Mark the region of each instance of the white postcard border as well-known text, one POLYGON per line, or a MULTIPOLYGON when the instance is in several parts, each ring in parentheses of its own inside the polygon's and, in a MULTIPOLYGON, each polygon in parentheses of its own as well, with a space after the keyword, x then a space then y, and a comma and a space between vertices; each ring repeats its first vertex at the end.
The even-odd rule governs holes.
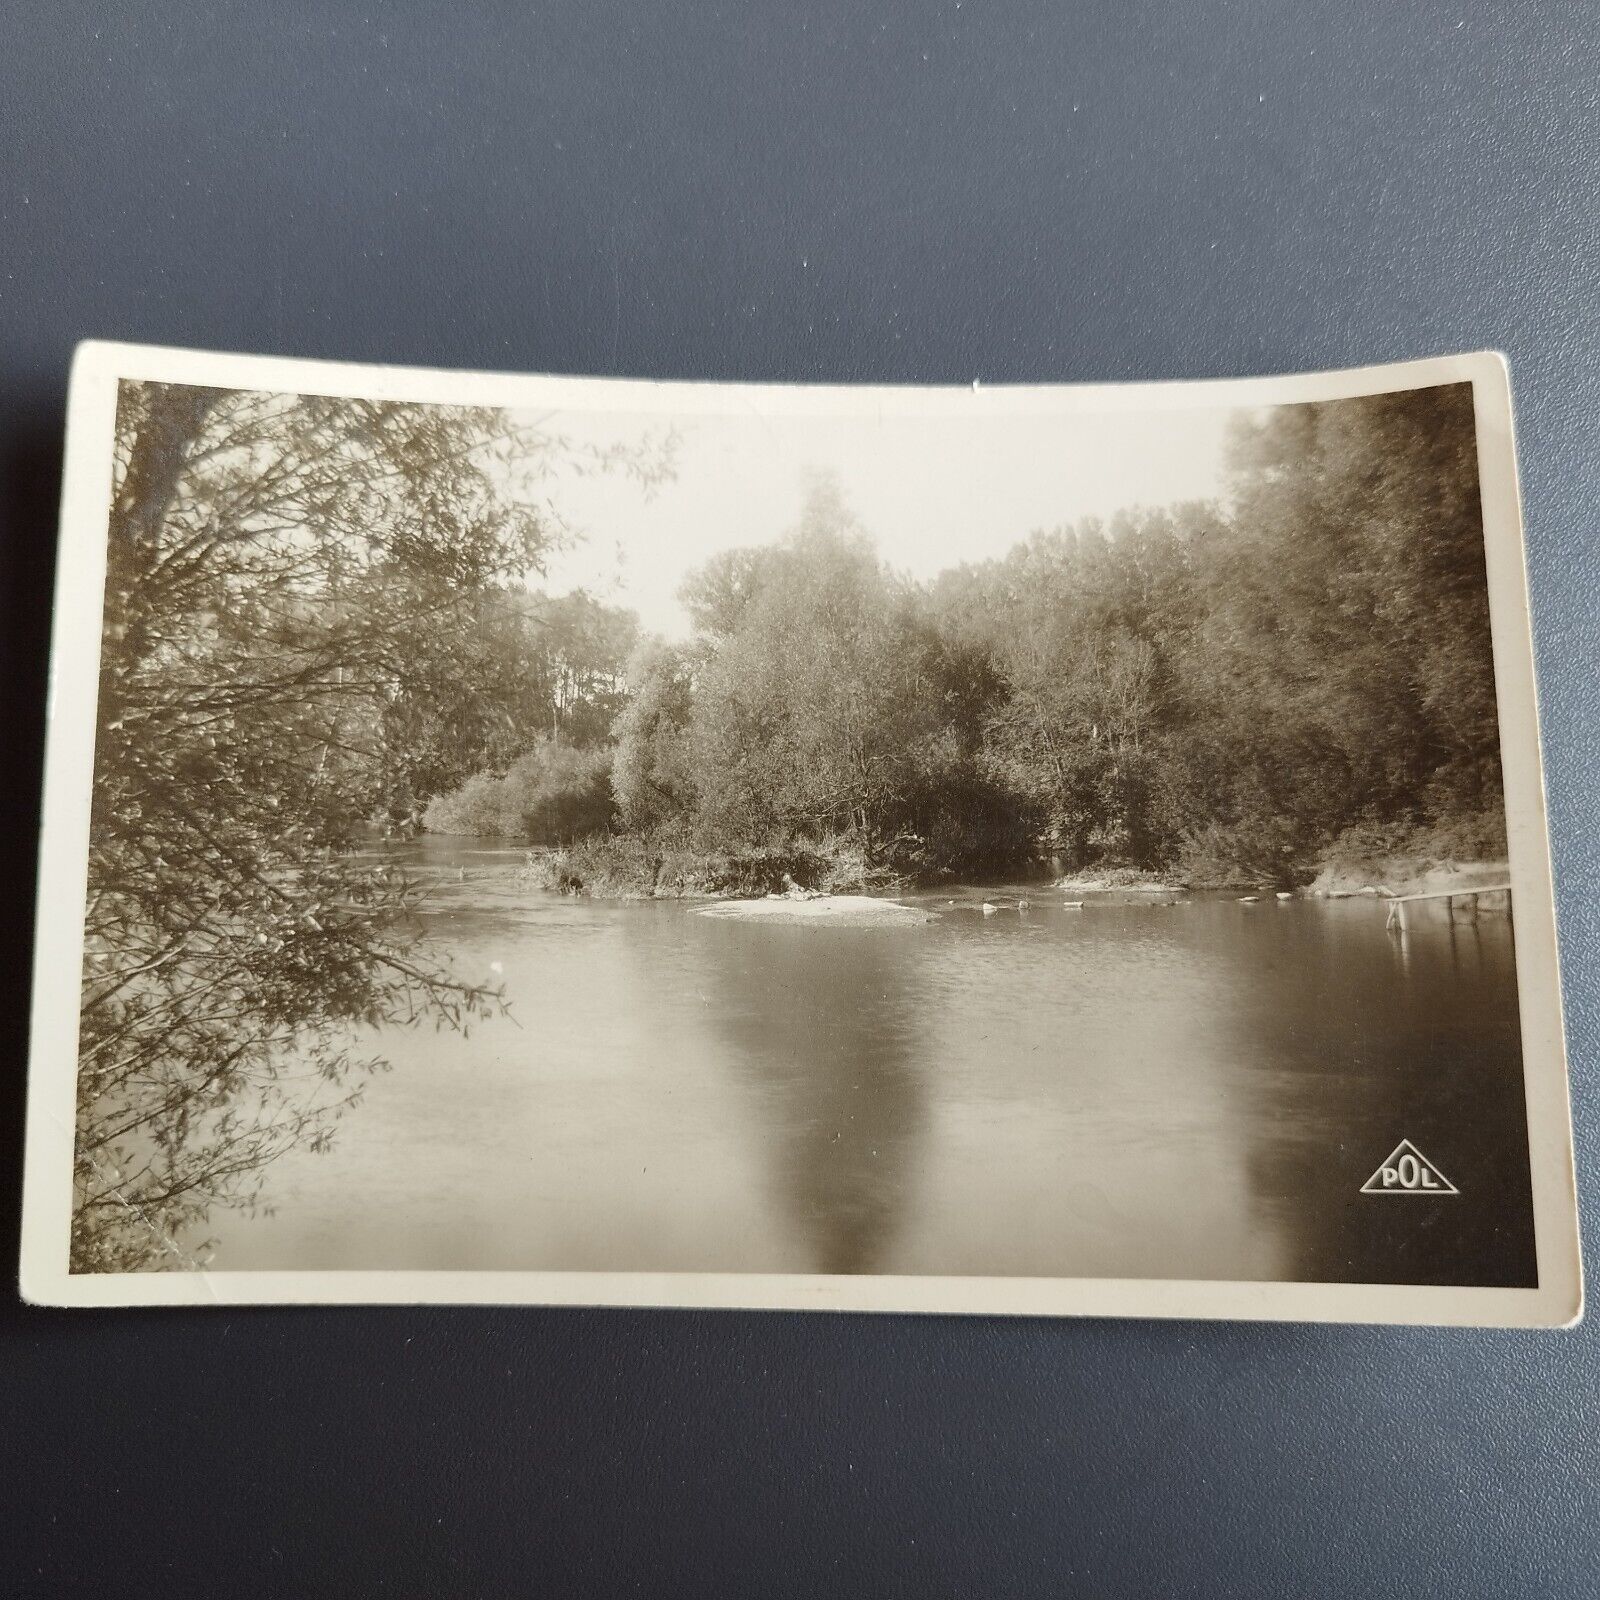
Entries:
POLYGON ((1570 1325, 1582 1315, 1581 1262, 1550 861, 1527 584, 1507 368, 1492 351, 1318 374, 1164 384, 937 388, 744 385, 486 374, 383 367, 91 342, 79 346, 72 372, 51 662, 29 1078, 20 1285, 25 1301, 57 1306, 313 1303, 455 1303, 655 1306, 1536 1326, 1570 1325), (67 1272, 80 982, 98 669, 117 384, 123 379, 490 407, 699 414, 956 416, 1176 410, 1303 403, 1460 382, 1473 384, 1509 839, 1539 1282, 1537 1289, 1266 1282, 678 1273, 332 1271, 75 1274, 67 1272))

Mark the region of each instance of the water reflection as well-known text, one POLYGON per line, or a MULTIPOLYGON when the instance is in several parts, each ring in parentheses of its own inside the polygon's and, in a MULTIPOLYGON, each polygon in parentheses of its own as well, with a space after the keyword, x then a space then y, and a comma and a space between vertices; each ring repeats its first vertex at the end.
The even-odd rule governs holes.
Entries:
POLYGON ((1208 949, 1184 911, 1163 905, 1102 901, 1077 912, 1038 900, 1026 916, 965 916, 959 903, 918 954, 930 977, 926 1049, 937 1078, 927 1160, 931 1178, 903 1238, 896 1271, 969 1275, 1270 1278, 1280 1276, 1285 1258, 1280 1223, 1262 1209, 1248 1179, 1253 1129, 1237 1112, 1236 1062, 1217 1036, 1217 1019, 1236 1005, 1239 978, 1208 949))
POLYGON ((1217 940, 1217 947, 1254 974, 1227 1020, 1232 1046, 1249 1065, 1247 1123, 1256 1129, 1250 1165, 1253 1187, 1294 1244, 1290 1275, 1300 1280, 1525 1286, 1537 1282, 1511 928, 1505 915, 1453 922, 1441 909, 1413 916, 1406 930, 1382 931, 1383 907, 1353 902, 1333 905, 1296 904, 1271 920, 1270 937, 1217 940), (1458 1185, 1453 1196, 1377 1196, 1361 1193, 1366 1179, 1402 1138, 1410 1139, 1458 1185))
POLYGON ((534 895, 513 876, 518 855, 454 854, 433 840, 418 857, 440 874, 425 920, 465 975, 503 980, 517 1016, 471 1035, 390 1029, 361 1043, 392 1058, 325 1158, 295 1152, 271 1169, 265 1214, 212 1218, 219 1268, 375 1267, 966 1274, 1528 1283, 1534 1269, 1510 919, 1417 917, 1400 940, 1375 902, 1094 903, 1070 911, 1047 891, 986 887, 927 898, 939 920, 909 929, 761 926, 700 917, 681 903, 605 904, 534 895), (1402 1137, 1410 1139, 1456 1183, 1460 1195, 1432 1200, 1362 1197, 1360 1185, 1402 1137))
POLYGON ((744 926, 701 919, 712 995, 712 1024, 729 1046, 734 1071, 759 1090, 763 1099, 765 1153, 776 1189, 809 1245, 812 1271, 835 1274, 881 1271, 910 1201, 927 1122, 927 1093, 919 1017, 923 1012, 905 942, 925 937, 922 930, 744 926))

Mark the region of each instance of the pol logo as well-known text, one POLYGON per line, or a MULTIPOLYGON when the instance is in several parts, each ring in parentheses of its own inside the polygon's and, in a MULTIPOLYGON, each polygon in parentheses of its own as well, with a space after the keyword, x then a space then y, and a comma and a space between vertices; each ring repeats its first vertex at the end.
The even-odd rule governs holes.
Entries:
POLYGON ((1454 1195, 1460 1192, 1409 1140, 1403 1139, 1360 1189, 1363 1194, 1430 1195, 1454 1195))

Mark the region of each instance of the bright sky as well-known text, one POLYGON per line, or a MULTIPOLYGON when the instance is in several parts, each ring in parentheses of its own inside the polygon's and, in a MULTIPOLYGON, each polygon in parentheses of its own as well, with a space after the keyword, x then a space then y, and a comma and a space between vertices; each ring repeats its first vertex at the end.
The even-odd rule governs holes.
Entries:
MULTIPOLYGON (((687 574, 721 549, 773 543, 796 526, 809 483, 819 471, 831 477, 890 566, 924 580, 951 566, 1000 555, 1033 531, 1127 508, 1222 497, 1223 442, 1232 410, 1038 417, 952 418, 678 415, 671 419, 680 436, 676 476, 648 494, 622 472, 581 476, 557 470, 539 489, 580 541, 552 559, 543 586, 556 595, 584 587, 601 599, 636 611, 645 630, 681 639, 690 625, 674 594, 687 574)), ((588 445, 626 444, 665 430, 661 416, 559 414, 544 426, 588 445)))

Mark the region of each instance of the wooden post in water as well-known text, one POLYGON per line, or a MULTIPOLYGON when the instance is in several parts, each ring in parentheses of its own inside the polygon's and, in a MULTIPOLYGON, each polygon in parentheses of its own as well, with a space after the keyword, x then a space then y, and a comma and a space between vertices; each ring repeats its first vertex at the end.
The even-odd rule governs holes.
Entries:
POLYGON ((1398 929, 1402 934, 1408 931, 1408 906, 1415 901, 1444 900, 1448 919, 1453 923, 1455 902, 1458 898, 1466 900, 1473 922, 1478 920, 1480 895, 1502 893, 1507 895, 1507 915, 1511 911, 1510 883, 1475 886, 1446 891, 1435 891, 1406 895, 1389 895, 1389 910, 1385 928, 1392 930, 1398 929))

